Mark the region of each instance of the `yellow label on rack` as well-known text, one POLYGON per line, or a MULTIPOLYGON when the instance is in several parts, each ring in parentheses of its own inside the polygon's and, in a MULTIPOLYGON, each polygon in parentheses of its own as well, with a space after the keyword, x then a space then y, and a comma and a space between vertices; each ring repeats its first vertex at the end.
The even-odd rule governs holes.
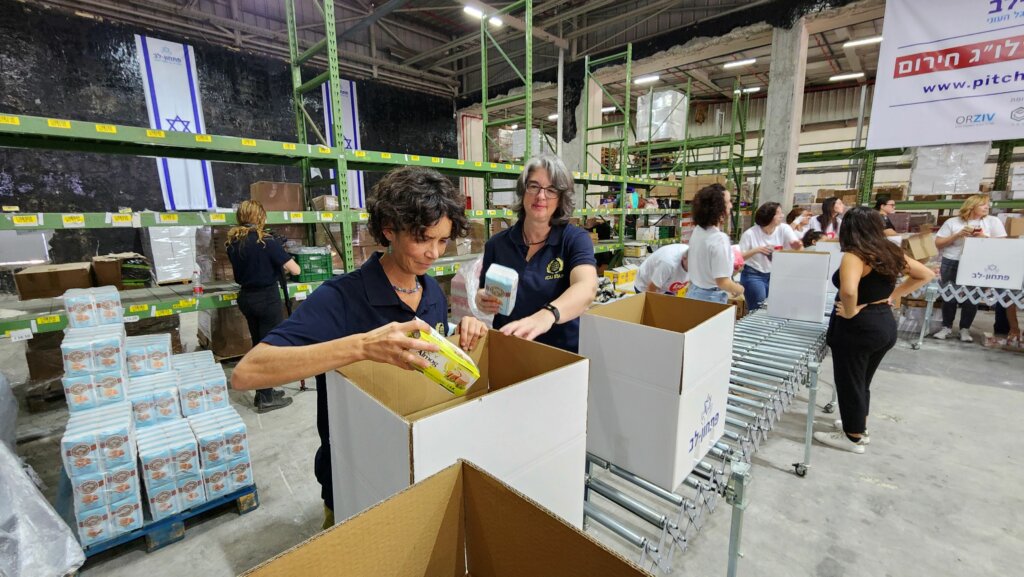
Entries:
POLYGON ((334 214, 331 212, 320 212, 319 215, 320 220, 330 222, 334 220, 334 214))
POLYGON ((2 211, 7 212, 18 212, 20 211, 20 207, 15 205, 3 205, 2 207, 2 211))
POLYGON ((482 167, 483 163, 480 161, 474 161, 474 166, 477 167, 482 167))
POLYGON ((61 322, 61 315, 48 315, 46 316, 41 316, 36 318, 37 325, 56 324, 61 322))
POLYGON ((0 124, 11 125, 17 126, 20 125, 20 118, 16 116, 4 115, 0 115, 0 124))
POLYGON ((506 170, 510 170, 514 167, 510 164, 505 164, 504 167, 506 170))
POLYGON ((356 150, 355 152, 354 150, 354 155, 361 158, 366 156, 366 152, 361 150, 356 150))
POLYGON ((95 129, 97 132, 109 134, 117 134, 117 127, 113 125, 103 124, 96 124, 95 129))
POLYGON ((441 158, 437 157, 431 157, 431 162, 434 163, 439 163, 441 162, 441 158))
POLYGON ((496 216, 498 211, 496 210, 487 210, 486 212, 487 216, 496 216))
POLYGON ((385 152, 381 153, 381 158, 384 159, 390 159, 392 158, 392 154, 390 153, 385 152))
POLYGON ((147 137, 156 138, 165 138, 166 134, 163 130, 159 130, 147 129, 146 132, 147 137))
POLYGON ((123 214, 117 213, 119 214, 111 214, 111 224, 114 226, 131 226, 133 222, 132 215, 129 213, 123 214))
POLYGON ((459 165, 460 166, 465 164, 465 161, 460 159, 457 159, 456 161, 457 165, 459 165))
POLYGON ((297 284, 299 285, 295 285, 295 292, 310 292, 311 288, 312 287, 308 284, 297 284))
POLYGON ((489 163, 489 167, 493 169, 497 168, 497 164, 495 163, 489 163))
POLYGON ((254 139, 243 138, 242 140, 241 138, 241 143, 243 146, 254 147, 257 145, 256 140, 254 139))
POLYGON ((160 223, 174 224, 179 222, 178 214, 172 213, 160 213, 158 219, 160 223))
POLYGON ((289 150, 293 151, 297 149, 297 145, 294 143, 282 143, 282 148, 285 150, 289 150))
POLYGON ((47 119, 47 125, 52 128, 69 129, 72 127, 70 121, 57 119, 47 119))
POLYGON ((236 300, 238 296, 237 293, 227 293, 220 295, 220 299, 222 302, 226 302, 236 300))
POLYGON ((359 215, 359 220, 364 221, 368 220, 369 216, 370 215, 366 212, 360 212, 359 215))
POLYGON ((169 309, 165 309, 161 310, 157 310, 153 313, 152 317, 164 317, 173 315, 173 311, 169 309))
POLYGON ((442 266, 438 266, 434 268, 434 271, 436 275, 440 275, 444 274, 445 269, 446 268, 442 266))
POLYGON ((194 136, 196 142, 204 143, 208 143, 212 142, 212 136, 203 134, 198 134, 194 136))
POLYGON ((410 158, 411 161, 419 161, 420 159, 421 158, 417 155, 411 155, 410 158))
POLYGON ((482 216, 484 215, 484 211, 482 210, 475 210, 474 213, 475 216, 482 216))
POLYGON ((143 304, 133 305, 129 306, 129 313, 145 312, 149 310, 149 305, 143 304))
POLYGON ((292 222, 303 222, 304 218, 304 214, 301 212, 289 212, 289 220, 292 222))
POLYGON ((62 217, 62 223, 65 228, 84 227, 85 223, 85 218, 83 214, 63 214, 62 217))
POLYGON ((37 215, 15 215, 13 218, 13 222, 15 226, 35 226, 39 224, 39 220, 37 215))
POLYGON ((211 222, 226 223, 226 214, 222 213, 210 213, 209 216, 211 222))
POLYGON ((322 153, 323 154, 327 154, 331 153, 331 148, 326 146, 318 145, 317 148, 318 152, 322 153))
POLYGON ((193 297, 189 299, 182 299, 178 302, 171 306, 174 308, 190 308, 195 307, 197 302, 193 297))
POLYGON ((574 178, 578 178, 580 177, 580 173, 575 171, 574 170, 572 174, 574 178))
POLYGON ((453 272, 457 272, 460 269, 461 265, 460 263, 456 263, 452 265, 452 270, 453 272))

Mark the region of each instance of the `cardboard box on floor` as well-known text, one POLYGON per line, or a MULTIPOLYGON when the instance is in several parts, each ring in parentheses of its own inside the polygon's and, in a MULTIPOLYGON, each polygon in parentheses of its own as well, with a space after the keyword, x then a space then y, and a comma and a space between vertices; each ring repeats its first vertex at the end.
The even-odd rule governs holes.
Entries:
POLYGON ((457 398, 422 374, 379 363, 361 362, 328 374, 328 401, 336 520, 345 519, 454 463, 459 457, 472 460, 575 526, 582 527, 586 435, 588 362, 581 357, 552 347, 504 335, 492 329, 474 351, 467 351, 480 368, 481 377, 464 397, 457 398))
POLYGON ((26 300, 57 297, 63 295, 66 290, 73 288, 88 288, 93 286, 91 263, 84 262, 53 265, 42 265, 27 267, 15 273, 14 277, 20 300, 26 300))
POLYGON ((518 577, 547 575, 565 577, 641 577, 651 575, 566 523, 470 462, 460 461, 362 513, 317 535, 243 574, 247 577, 313 577, 343 574, 349 577, 454 577, 475 576, 518 577))
POLYGON ((214 353, 217 357, 224 358, 238 357, 248 352, 252 347, 251 337, 245 317, 237 307, 227 307, 199 312, 198 328, 200 344, 214 353))
POLYGON ((704 302, 651 293, 643 293, 592 309, 582 316, 580 331, 580 354, 591 360, 587 446, 589 451, 643 477, 667 490, 675 490, 724 432, 735 313, 732 306, 704 302))
POLYGON ((819 323, 823 322, 829 284, 829 270, 832 256, 826 252, 808 251, 786 251, 774 251, 767 303, 767 311, 770 316, 789 319, 819 323))

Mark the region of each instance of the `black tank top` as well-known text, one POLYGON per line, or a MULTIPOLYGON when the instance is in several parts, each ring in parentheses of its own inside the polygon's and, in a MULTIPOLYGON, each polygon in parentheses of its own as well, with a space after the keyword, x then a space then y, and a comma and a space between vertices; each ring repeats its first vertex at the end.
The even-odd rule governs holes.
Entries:
MULTIPOLYGON (((861 278, 858 287, 858 305, 871 303, 887 299, 892 293, 895 287, 895 279, 888 279, 873 269, 867 275, 861 278)), ((841 288, 840 283, 839 269, 833 274, 832 281, 837 289, 841 288)), ((836 300, 840 300, 838 294, 836 300)))

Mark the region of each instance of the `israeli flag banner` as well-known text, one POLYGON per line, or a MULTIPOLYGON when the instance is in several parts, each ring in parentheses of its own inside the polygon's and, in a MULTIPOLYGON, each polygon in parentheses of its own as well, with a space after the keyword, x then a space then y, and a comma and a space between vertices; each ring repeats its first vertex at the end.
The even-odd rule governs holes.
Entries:
MULTIPOLYGON (((340 87, 341 97, 341 104, 343 148, 347 150, 360 150, 359 121, 357 105, 356 86, 354 81, 342 79, 340 87)), ((362 171, 349 170, 347 181, 350 208, 361 208, 365 206, 363 179, 362 171)), ((331 109, 331 96, 329 90, 329 84, 325 83, 321 87, 325 126, 333 128, 334 120, 331 109)), ((333 147, 340 145, 333 140, 333 131, 329 128, 324 136, 329 140, 328 144, 333 147)), ((331 186, 331 194, 337 197, 338 193, 336 186, 331 186)), ((334 171, 330 170, 328 178, 334 179, 334 171)))
MULTIPOLYGON (((151 129, 202 134, 206 132, 194 54, 191 46, 135 34, 136 43, 151 129)), ((207 210, 217 206, 211 167, 209 161, 158 158, 156 162, 166 210, 207 210)))

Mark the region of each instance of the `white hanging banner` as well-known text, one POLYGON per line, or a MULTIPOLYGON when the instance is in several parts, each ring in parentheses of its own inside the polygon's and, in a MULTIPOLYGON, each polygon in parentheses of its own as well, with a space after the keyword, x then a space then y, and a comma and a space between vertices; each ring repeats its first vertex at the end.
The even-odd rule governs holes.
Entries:
POLYGON ((868 148, 875 149, 1017 139, 1024 135, 1024 0, 886 0, 884 29, 871 115, 868 148))
MULTIPOLYGON (((359 119, 357 109, 356 87, 354 81, 342 79, 340 88, 341 96, 341 103, 343 148, 347 150, 359 150, 359 119)), ((365 203, 362 171, 349 170, 347 180, 350 207, 364 207, 365 203)), ((328 88, 330 84, 326 83, 321 86, 321 91, 324 113, 324 123, 328 128, 324 136, 328 139, 330 147, 338 146, 333 137, 333 130, 334 120, 332 116, 330 92, 328 88)), ((332 185, 331 190, 333 195, 337 196, 338 192, 336 187, 332 185)), ((334 178, 334 171, 330 170, 328 178, 334 178)))
MULTIPOLYGON (((205 124, 193 50, 191 46, 135 34, 137 50, 151 129, 204 134, 205 124)), ((206 210, 217 206, 210 162, 197 160, 158 158, 157 165, 165 208, 169 210, 206 210)))

